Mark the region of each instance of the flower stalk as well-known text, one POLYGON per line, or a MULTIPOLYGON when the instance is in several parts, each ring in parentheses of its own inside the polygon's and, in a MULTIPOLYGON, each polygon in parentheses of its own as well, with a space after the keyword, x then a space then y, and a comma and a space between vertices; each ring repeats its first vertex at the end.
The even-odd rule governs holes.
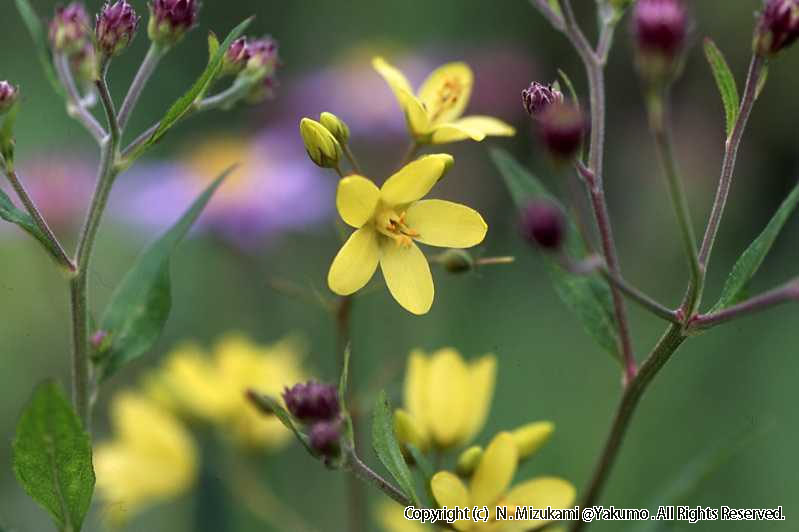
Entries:
POLYGON ((154 72, 167 50, 155 43, 152 43, 135 76, 119 110, 118 116, 118 120, 120 128, 124 129, 139 99, 144 88, 154 72))

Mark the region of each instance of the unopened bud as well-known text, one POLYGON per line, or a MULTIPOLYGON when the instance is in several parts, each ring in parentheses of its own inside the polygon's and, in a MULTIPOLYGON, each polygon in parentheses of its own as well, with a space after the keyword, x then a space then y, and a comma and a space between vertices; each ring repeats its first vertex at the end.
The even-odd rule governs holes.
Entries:
POLYGON ((54 51, 70 55, 80 52, 86 44, 90 42, 90 18, 81 2, 74 2, 66 6, 56 7, 55 15, 49 26, 49 38, 54 51))
POLYGON ((522 212, 521 223, 521 230, 525 238, 530 242, 548 250, 558 250, 562 244, 565 236, 565 222, 564 217, 560 209, 549 201, 534 201, 522 212))
POLYGON ((412 445, 423 452, 427 450, 429 443, 429 439, 415 418, 406 411, 401 409, 397 409, 394 414, 394 430, 398 442, 404 445, 412 445))
POLYGON ((483 455, 484 451, 481 446, 471 446, 462 452, 457 459, 456 468, 457 473, 462 476, 468 476, 472 474, 477 467, 483 455))
POLYGON ((139 25, 140 18, 130 4, 125 0, 119 0, 113 4, 106 3, 97 17, 95 29, 98 49, 107 57, 111 57, 120 54, 130 43, 134 37, 139 25))
POLYGON ((768 0, 760 16, 755 30, 753 46, 755 53, 762 56, 773 56, 793 43, 799 36, 799 0, 768 0))
POLYGON ((335 419, 339 414, 340 408, 337 389, 333 386, 324 384, 314 381, 309 381, 305 383, 299 383, 290 388, 285 389, 283 396, 288 411, 297 419, 306 422, 335 419))
POLYGON ((18 89, 7 81, 0 81, 0 115, 4 114, 12 108, 16 102, 19 94, 18 89))
POLYGON ((462 249, 448 249, 441 254, 438 260, 444 267, 447 272, 455 274, 464 273, 473 270, 475 266, 475 261, 471 254, 467 251, 462 249))
POLYGON ((150 19, 148 25, 148 34, 151 40, 157 44, 164 46, 171 46, 175 44, 196 24, 198 8, 198 2, 194 0, 152 0, 150 7, 150 19))
POLYGON ((547 85, 534 81, 527 88, 522 91, 522 101, 525 109, 531 117, 536 118, 546 109, 551 105, 563 103, 564 98, 562 93, 551 85, 547 85))
POLYGON ((332 133, 320 123, 314 120, 307 118, 303 118, 300 123, 300 132, 307 152, 312 161, 320 167, 331 168, 337 167, 342 154, 341 146, 332 133))
POLYGON ((281 63, 279 58, 277 42, 269 36, 252 41, 247 44, 247 51, 248 57, 246 65, 240 75, 256 80, 254 87, 246 99, 248 103, 256 104, 266 99, 273 97, 275 88, 277 87, 276 72, 281 63))
POLYGON ((245 67, 250 57, 250 52, 248 48, 248 43, 246 37, 241 37, 233 42, 223 57, 221 75, 235 75, 241 72, 245 67))
POLYGON ((518 454, 520 459, 528 457, 533 454, 543 446, 550 438, 555 428, 553 423, 544 421, 531 423, 520 427, 512 431, 511 434, 517 446, 518 454))
POLYGON ((349 128, 345 122, 335 115, 329 112, 323 112, 320 116, 320 123, 333 134, 334 137, 342 144, 346 144, 348 141, 350 136, 350 132, 349 128))
POLYGON ((632 20, 632 28, 636 43, 636 61, 638 69, 642 76, 651 82, 660 83, 667 81, 673 76, 678 65, 687 34, 688 17, 681 0, 639 0, 634 9, 632 20))
POLYGON ((341 451, 340 439, 341 439, 341 420, 335 420, 333 421, 319 421, 312 426, 309 434, 311 448, 320 455, 326 458, 334 458, 340 455, 341 451))
POLYGON ((571 103, 557 103, 548 106, 539 116, 539 132, 542 140, 550 153, 556 160, 569 161, 576 157, 582 145, 586 127, 585 117, 580 109, 571 103))
POLYGON ((92 44, 87 43, 81 51, 71 56, 70 61, 76 80, 87 84, 93 82, 97 77, 98 65, 97 60, 97 56, 95 48, 92 44))

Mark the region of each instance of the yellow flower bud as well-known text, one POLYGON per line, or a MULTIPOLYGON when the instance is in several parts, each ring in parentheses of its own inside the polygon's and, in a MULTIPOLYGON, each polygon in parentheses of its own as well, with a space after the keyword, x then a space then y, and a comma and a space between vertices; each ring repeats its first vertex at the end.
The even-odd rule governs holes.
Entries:
POLYGON ((307 152, 312 161, 320 167, 331 168, 337 167, 342 153, 340 144, 329 130, 319 122, 308 118, 303 118, 300 123, 300 132, 307 152))
POLYGON ((468 448, 459 455, 456 466, 456 470, 460 475, 465 476, 471 475, 479 463, 483 455, 484 449, 480 446, 475 445, 468 448))
POLYGON ((346 144, 348 141, 350 136, 350 132, 349 128, 345 122, 335 115, 329 112, 323 112, 320 116, 320 123, 342 144, 346 144))
POLYGON ((416 420, 406 411, 401 409, 397 409, 394 414, 394 428, 397 439, 401 444, 405 445, 409 444, 417 447, 421 452, 427 449, 429 442, 427 437, 423 430, 416 420))
POLYGON ((518 454, 520 459, 530 456, 543 446, 550 438, 555 428, 553 423, 546 421, 542 421, 524 425, 512 431, 511 434, 517 446, 518 454))

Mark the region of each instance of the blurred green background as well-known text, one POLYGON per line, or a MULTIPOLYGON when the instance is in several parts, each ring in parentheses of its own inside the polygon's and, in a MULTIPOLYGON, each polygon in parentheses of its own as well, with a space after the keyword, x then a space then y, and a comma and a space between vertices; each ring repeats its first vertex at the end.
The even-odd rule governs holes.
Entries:
MULTIPOLYGON (((294 126, 300 117, 330 110, 348 119, 347 110, 322 108, 330 91, 347 89, 310 83, 317 72, 334 70, 355 56, 370 77, 368 62, 371 52, 414 58, 425 65, 472 57, 477 81, 472 109, 494 114, 518 126, 517 138, 450 145, 457 165, 435 194, 467 203, 483 213, 491 229, 478 254, 517 256, 516 264, 456 277, 434 268, 437 296, 430 314, 414 318, 393 302, 384 287, 357 298, 353 311, 353 384, 367 392, 386 368, 395 368, 387 389, 399 402, 404 361, 410 349, 453 346, 469 357, 493 351, 500 359, 492 413, 478 440, 485 443, 496 431, 544 418, 558 426, 553 440, 518 473, 517 480, 539 473, 557 474, 582 487, 604 440, 619 394, 619 371, 554 295, 541 258, 518 238, 515 209, 488 157, 487 146, 500 145, 512 151, 555 190, 564 191, 563 177, 538 151, 518 94, 530 80, 552 81, 559 67, 569 73, 584 96, 582 66, 567 45, 524 0, 489 2, 475 0, 308 2, 264 0, 208 1, 202 6, 200 27, 166 58, 144 95, 130 128, 137 132, 155 120, 203 68, 206 58, 205 34, 210 28, 223 35, 243 18, 256 13, 253 32, 271 33, 279 42, 283 66, 275 99, 261 106, 199 116, 177 128, 150 156, 156 162, 178 157, 204 136, 232 133, 248 136, 279 119, 290 142, 301 142, 294 126)), ((753 508, 783 506, 789 521, 775 524, 718 522, 690 525, 701 531, 796 530, 799 511, 797 392, 799 311, 787 307, 716 329, 688 343, 668 365, 641 404, 602 502, 620 507, 653 507, 689 464, 713 448, 731 446, 743 433, 757 433, 745 448, 718 466, 691 493, 686 504, 753 508)), ((226 331, 239 330, 264 343, 297 331, 309 339, 312 372, 331 381, 338 377, 334 322, 322 309, 273 288, 276 277, 326 291, 325 274, 339 244, 331 211, 328 221, 284 232, 245 252, 200 232, 183 245, 174 263, 174 308, 164 335, 154 350, 115 379, 102 392, 96 409, 100 436, 107 432, 107 401, 182 340, 195 339, 207 345, 226 331)), ((7 228, 0 233, 0 422, 0 523, 24 532, 50 529, 48 518, 22 491, 11 473, 10 446, 17 417, 35 383, 53 375, 68 383, 68 305, 65 281, 32 241, 7 228)), ((679 237, 645 124, 639 88, 633 71, 626 23, 621 26, 608 69, 607 192, 626 278, 673 307, 679 301, 686 278, 679 237)), ((740 152, 738 170, 710 272, 707 300, 715 298, 733 261, 760 230, 797 179, 799 50, 791 50, 772 65, 767 88, 758 102, 740 152)), ((684 77, 675 86, 673 121, 678 152, 698 232, 702 231, 711 204, 724 144, 723 111, 699 44, 710 35, 724 51, 740 83, 745 73, 757 0, 691 2, 695 23, 684 77)), ((10 0, 0 5, 0 77, 20 85, 25 96, 17 136, 19 162, 54 153, 97 159, 91 139, 68 116, 42 74, 28 36, 10 0)), ((264 460, 260 474, 269 487, 319 530, 347 530, 346 475, 327 470, 294 445, 264 460)), ((151 509, 131 523, 128 530, 269 531, 210 479, 189 495, 151 509)), ((98 310, 144 244, 167 224, 143 229, 110 216, 102 229, 92 272, 92 298, 98 310)), ((378 181, 400 160, 407 143, 400 128, 377 139, 353 126, 353 148, 378 181)), ((759 292, 797 274, 799 223, 793 216, 753 285, 759 292)), ((130 50, 112 65, 113 95, 120 99, 148 45, 142 30, 130 50)), ((637 354, 642 358, 663 329, 662 323, 631 306, 637 354)), ((583 26, 593 31, 593 2, 577 1, 583 26)), ((56 2, 33 0, 37 12, 49 18, 56 2)), ((627 523, 595 523, 592 530, 627 530, 627 523)), ((86 530, 101 530, 99 512, 91 513, 86 530)), ((74 225, 59 231, 71 248, 75 240, 74 225)), ((335 83, 357 85, 342 74, 335 83)), ((383 496, 369 489, 371 504, 383 496)), ((144 15, 144 0, 131 2, 144 15)))

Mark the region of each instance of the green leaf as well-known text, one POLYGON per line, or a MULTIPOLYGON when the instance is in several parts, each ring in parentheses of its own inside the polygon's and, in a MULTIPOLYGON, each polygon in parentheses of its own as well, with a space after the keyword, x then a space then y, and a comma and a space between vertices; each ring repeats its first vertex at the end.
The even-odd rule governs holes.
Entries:
POLYGON ((299 440, 310 454, 317 456, 311 447, 307 436, 301 432, 294 420, 289 413, 280 403, 277 399, 267 395, 263 395, 253 391, 248 391, 247 396, 252 403, 264 414, 276 416, 283 425, 294 433, 295 437, 299 440))
POLYGON ((173 104, 161 121, 157 129, 140 150, 139 154, 157 142, 182 118, 190 111, 193 104, 208 88, 211 83, 216 77, 221 68, 224 55, 233 41, 240 36, 251 22, 253 18, 249 18, 233 29, 224 41, 221 46, 217 47, 216 52, 210 60, 206 68, 190 89, 173 104))
POLYGON ((397 482, 401 490, 418 506, 419 502, 415 489, 411 472, 406 463, 395 435, 394 430, 392 410, 385 392, 381 391, 376 402, 373 416, 372 433, 372 445, 379 459, 397 482))
POLYGON ((799 198, 799 185, 793 190, 783 202, 764 230, 750 245, 743 253, 734 266, 725 283, 720 299, 713 308, 711 313, 734 304, 745 298, 746 290, 749 283, 758 270, 785 224, 796 208, 799 198))
POLYGON ((40 19, 30 4, 28 0, 15 0, 17 8, 33 40, 38 58, 44 70, 46 76, 57 94, 63 97, 65 96, 64 90, 56 75, 51 56, 47 35, 40 19))
POLYGON ((431 508, 435 507, 435 497, 431 489, 430 480, 435 473, 432 463, 427 458, 417 447, 411 444, 405 444, 405 448, 412 458, 418 471, 422 475, 423 486, 425 486, 425 507, 431 508))
POLYGON ((90 440, 80 421, 55 381, 45 381, 37 387, 31 400, 21 415, 13 444, 13 466, 17 478, 27 493, 51 514, 59 531, 79 532, 91 502, 95 481, 90 440))
POLYGON ((737 120, 739 109, 739 95, 734 77, 722 53, 710 38, 705 38, 704 43, 705 54, 710 66, 720 93, 725 111, 726 121, 726 132, 728 138, 730 136, 737 120))
MULTIPOLYGON (((551 258, 547 256, 550 273, 556 292, 561 299, 578 317, 586 330, 603 349, 620 361, 618 336, 614 315, 610 289, 605 281, 594 275, 574 275, 564 270, 551 258)), ((499 149, 491 149, 491 155, 493 160, 503 177, 516 206, 521 210, 533 199, 544 199, 560 205, 556 198, 548 192, 541 182, 524 168, 506 151, 499 149)), ((569 218, 565 251, 576 260, 582 259, 586 254, 585 246, 573 221, 569 218)), ((564 213, 568 212, 560 206, 564 213)))
POLYGON ((558 68, 558 73, 560 77, 563 81, 569 91, 569 93, 574 104, 579 107, 580 103, 578 95, 572 82, 569 76, 562 70, 558 68))
POLYGON ((0 189, 0 218, 8 222, 16 225, 38 241, 52 257, 59 257, 59 250, 55 248, 36 224, 31 216, 27 213, 15 207, 12 201, 4 191, 0 189))
POLYGON ((121 366, 142 355, 152 347, 162 332, 171 308, 170 260, 173 253, 225 178, 234 170, 232 166, 211 184, 172 228, 144 251, 116 289, 100 323, 100 329, 111 335, 108 347, 97 355, 102 371, 101 378, 106 379, 116 372, 121 366))

